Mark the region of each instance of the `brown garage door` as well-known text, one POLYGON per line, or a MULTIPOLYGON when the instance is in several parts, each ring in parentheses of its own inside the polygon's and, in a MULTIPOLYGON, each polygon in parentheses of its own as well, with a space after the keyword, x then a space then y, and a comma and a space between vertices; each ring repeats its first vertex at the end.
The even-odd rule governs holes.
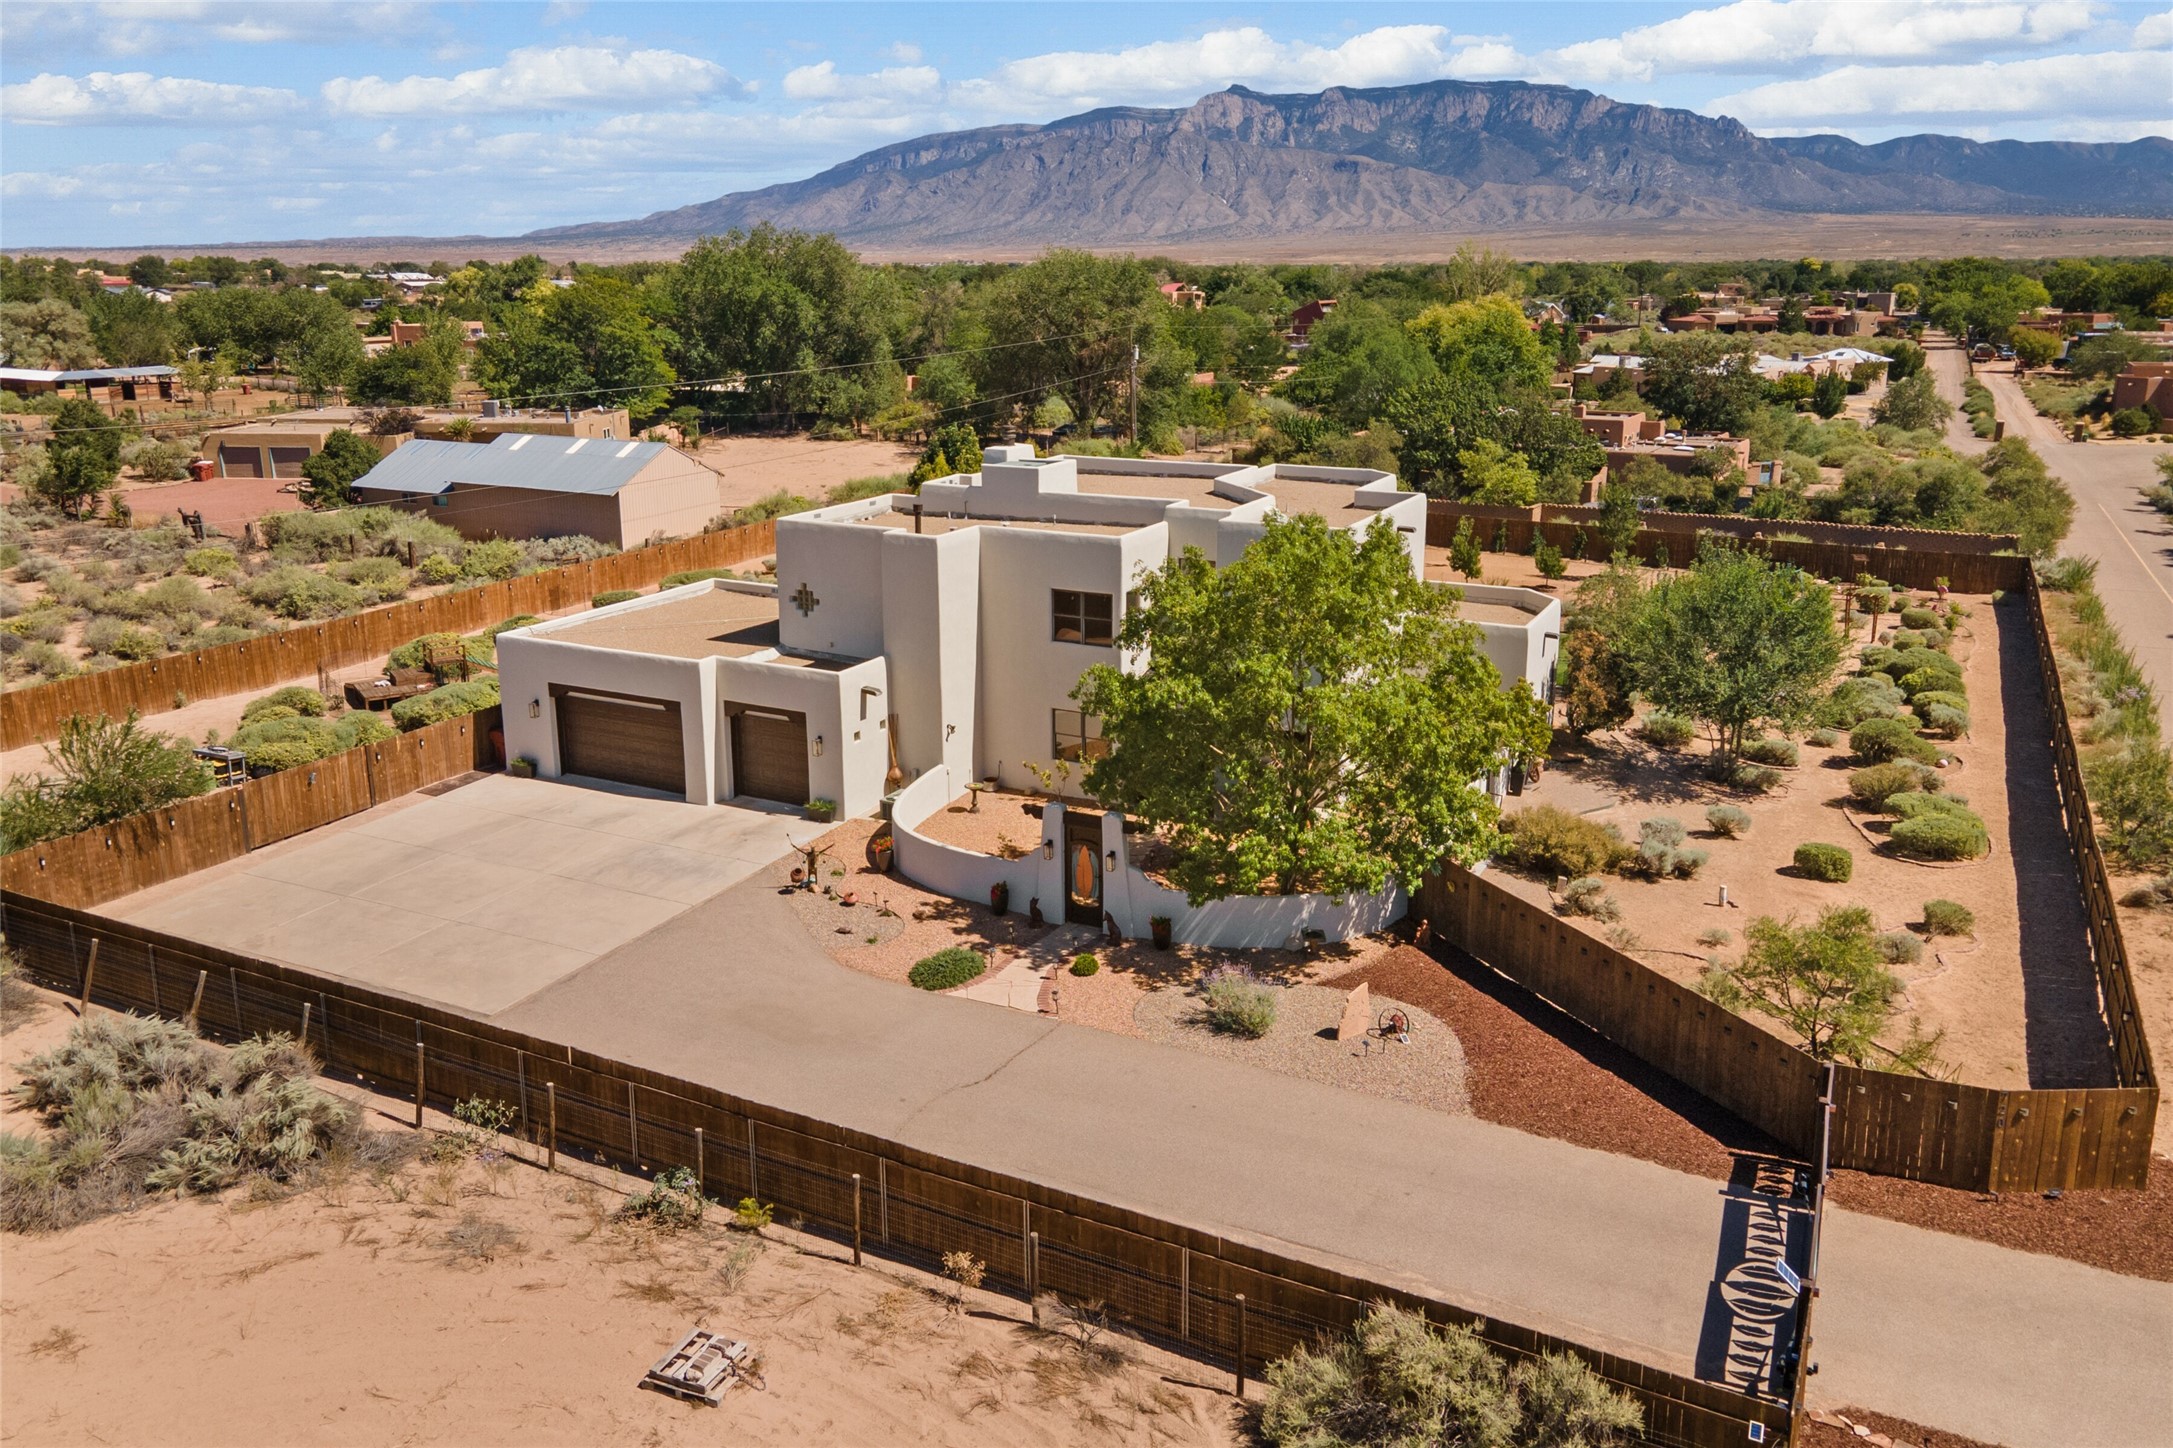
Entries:
POLYGON ((269 450, 273 467, 273 476, 279 478, 300 478, 304 476, 303 466, 311 455, 308 447, 274 447, 269 450))
POLYGON ((804 804, 809 797, 808 750, 804 713, 750 708, 732 715, 732 760, 736 793, 793 804, 804 804))
POLYGON ((242 477, 253 478, 261 476, 261 454, 258 448, 221 444, 218 453, 220 475, 226 477, 242 477))
POLYGON ((553 685, 562 772, 657 789, 683 796, 687 793, 680 708, 676 701, 641 698, 553 685))

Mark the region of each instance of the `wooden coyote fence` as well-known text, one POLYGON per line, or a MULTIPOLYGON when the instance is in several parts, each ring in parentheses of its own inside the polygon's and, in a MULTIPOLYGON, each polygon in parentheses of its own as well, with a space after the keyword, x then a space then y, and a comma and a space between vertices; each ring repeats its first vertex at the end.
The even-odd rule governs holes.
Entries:
POLYGON ((348 750, 333 756, 10 853, 0 859, 0 885, 62 905, 94 906, 218 864, 429 785, 495 762, 489 736, 502 715, 495 707, 348 750))
MULTIPOLYGON (((2029 560, 2011 551, 2019 545, 2014 537, 1806 522, 1758 520, 1729 515, 1697 515, 1643 512, 1632 552, 1646 561, 1663 545, 1674 565, 1689 563, 1703 535, 1746 541, 1773 558, 1826 578, 1852 579, 1861 571, 1913 589, 1930 589, 1943 577, 1953 590, 1969 594, 2021 588, 2030 571, 2029 560)), ((1552 505, 1518 508, 1430 500, 1426 541, 1433 546, 1448 546, 1461 520, 1468 518, 1482 546, 1490 546, 1499 528, 1511 552, 1529 552, 1535 531, 1568 554, 1581 527, 1592 557, 1603 552, 1595 508, 1552 505)))
POLYGON ((510 580, 389 605, 212 648, 177 654, 0 694, 0 749, 12 750, 55 735, 61 723, 76 714, 101 712, 119 718, 132 709, 148 715, 176 708, 176 699, 203 698, 270 688, 325 668, 336 668, 380 657, 420 635, 437 632, 472 632, 521 613, 545 614, 578 606, 604 591, 648 586, 673 573, 750 561, 775 552, 775 524, 766 522, 643 547, 510 580))
POLYGON ((10 944, 36 979, 101 1005, 181 1018, 202 989, 199 1028, 221 1040, 308 1027, 308 1044, 329 1071, 412 1095, 441 1110, 480 1095, 515 1107, 514 1133, 548 1151, 573 1151, 643 1175, 684 1166, 714 1200, 753 1196, 814 1229, 895 1258, 933 1267, 945 1251, 968 1250, 988 1265, 987 1287, 1020 1296, 1103 1303, 1115 1325, 1250 1375, 1295 1347, 1347 1329, 1372 1301, 1387 1299, 1422 1311, 1436 1323, 1464 1323, 1513 1362, 1548 1352, 1572 1352, 1643 1406, 1647 1441, 1675 1448, 1731 1448, 1752 1440, 1780 1443, 1791 1434, 1790 1404, 1679 1376, 1400 1289, 589 1054, 406 999, 0 890, 0 916, 10 944), (99 947, 90 982, 83 980, 93 940, 99 947))

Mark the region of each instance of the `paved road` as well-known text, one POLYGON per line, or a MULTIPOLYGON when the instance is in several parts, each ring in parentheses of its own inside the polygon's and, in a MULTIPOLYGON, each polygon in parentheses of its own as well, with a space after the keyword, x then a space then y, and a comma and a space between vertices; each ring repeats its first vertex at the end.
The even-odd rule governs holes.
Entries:
MULTIPOLYGON (((775 893, 750 881, 692 909, 497 1017, 505 1024, 931 1150, 1314 1260, 1364 1269, 1501 1317, 1683 1372, 1710 1362, 1724 1325, 1707 1312, 1731 1207, 1721 1184, 1502 1128, 978 1003, 935 998, 844 970, 827 957, 775 893)), ((1863 1404, 2015 1448, 2158 1442, 2172 1421, 2173 1288, 1869 1218, 1837 1213, 1828 1225, 1813 1401, 1863 1404)))

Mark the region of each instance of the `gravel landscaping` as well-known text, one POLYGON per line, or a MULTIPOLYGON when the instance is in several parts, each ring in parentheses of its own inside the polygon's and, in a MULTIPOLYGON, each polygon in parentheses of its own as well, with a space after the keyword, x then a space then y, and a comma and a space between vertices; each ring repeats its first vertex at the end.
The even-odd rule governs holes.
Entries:
POLYGON ((1199 1019, 1200 998, 1191 990, 1162 989, 1144 995, 1133 1010, 1136 1033, 1149 1041, 1181 1047, 1331 1085, 1456 1114, 1471 1113, 1464 1051, 1455 1034, 1430 1012, 1383 995, 1372 996, 1369 1023, 1391 1008, 1405 1010, 1412 1027, 1408 1044, 1380 1040, 1336 1041, 1335 1036, 1350 990, 1303 984, 1273 988, 1277 1006, 1276 1022, 1258 1041, 1218 1033, 1199 1019))

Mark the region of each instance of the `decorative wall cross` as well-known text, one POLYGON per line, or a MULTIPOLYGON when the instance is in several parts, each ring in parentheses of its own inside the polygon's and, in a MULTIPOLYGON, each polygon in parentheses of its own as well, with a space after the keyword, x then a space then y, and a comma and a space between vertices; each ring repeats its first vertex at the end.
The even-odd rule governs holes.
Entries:
POLYGON ((791 600, 803 616, 810 616, 820 601, 808 584, 803 581, 791 600))

